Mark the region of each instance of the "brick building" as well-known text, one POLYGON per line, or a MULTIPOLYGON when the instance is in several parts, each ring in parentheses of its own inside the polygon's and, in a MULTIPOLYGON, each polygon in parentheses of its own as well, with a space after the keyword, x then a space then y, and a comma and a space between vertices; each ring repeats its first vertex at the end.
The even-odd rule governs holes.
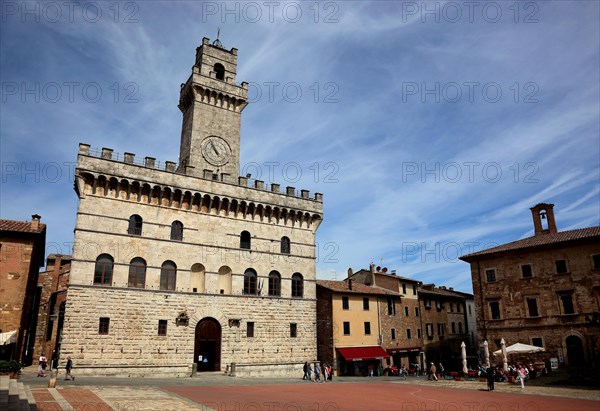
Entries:
POLYGON ((7 220, 0 220, 0 331, 8 341, 0 341, 0 359, 17 359, 28 365, 32 363, 36 326, 38 301, 36 295, 39 268, 44 265, 44 259, 46 235, 46 225, 40 222, 40 215, 32 215, 32 222, 26 222, 7 220))
POLYGON ((66 304, 67 290, 72 256, 67 255, 51 254, 46 259, 46 271, 39 273, 38 282, 38 295, 39 305, 36 336, 35 341, 35 354, 45 353, 48 358, 56 359, 52 353, 59 353, 60 347, 60 339, 64 318, 66 304))
POLYGON ((211 44, 205 37, 196 52, 190 76, 179 89, 179 107, 183 115, 180 139, 171 142, 180 146, 179 164, 169 161, 161 163, 151 156, 141 161, 132 153, 119 154, 108 148, 94 150, 87 144, 80 144, 75 175, 75 189, 79 199, 74 245, 61 347, 61 363, 69 354, 77 364, 79 374, 178 376, 188 376, 195 371, 228 371, 235 362, 237 375, 299 375, 305 362, 316 360, 316 233, 323 217, 323 195, 293 188, 239 176, 241 114, 247 105, 248 82, 236 83, 237 49, 226 50, 218 40, 211 44))
POLYGON ((317 335, 318 357, 323 364, 332 364, 337 375, 368 375, 369 367, 375 369, 389 365, 389 355, 382 346, 383 341, 382 336, 397 315, 396 309, 400 300, 400 295, 394 292, 361 284, 349 279, 345 281, 339 281, 317 280, 317 335))
POLYGON ((508 345, 518 342, 544 347, 548 357, 558 358, 559 362, 569 366, 600 365, 600 226, 564 231, 557 231, 552 204, 541 203, 531 208, 534 226, 533 236, 460 257, 470 264, 478 318, 478 332, 480 341, 488 340, 491 350, 498 346, 503 337, 508 345))

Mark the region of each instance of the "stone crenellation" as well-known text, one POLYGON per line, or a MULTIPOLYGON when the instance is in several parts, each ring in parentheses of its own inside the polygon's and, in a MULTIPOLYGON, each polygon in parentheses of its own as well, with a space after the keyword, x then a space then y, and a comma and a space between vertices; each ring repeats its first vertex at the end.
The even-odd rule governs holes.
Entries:
MULTIPOLYGON (((198 176, 195 171, 194 167, 188 166, 183 170, 181 167, 177 167, 177 163, 170 161, 161 162, 156 160, 156 158, 146 156, 143 161, 137 159, 134 153, 125 152, 122 156, 111 148, 93 149, 89 144, 83 143, 79 143, 79 155, 101 158, 101 159, 124 163, 162 171, 172 173, 198 177, 207 180, 214 181, 212 172, 198 176)), ((315 193, 314 197, 310 197, 310 191, 303 189, 297 191, 295 187, 287 186, 285 192, 281 192, 281 187, 279 183, 265 184, 264 180, 253 179, 243 176, 239 176, 237 180, 237 185, 247 188, 271 192, 272 193, 301 198, 323 203, 323 193, 315 193)), ((220 181, 227 183, 234 184, 234 181, 220 181)))

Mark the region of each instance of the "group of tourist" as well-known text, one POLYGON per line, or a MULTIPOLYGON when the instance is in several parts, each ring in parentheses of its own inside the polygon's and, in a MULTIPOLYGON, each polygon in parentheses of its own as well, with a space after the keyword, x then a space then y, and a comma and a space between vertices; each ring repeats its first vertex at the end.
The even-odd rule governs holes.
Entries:
POLYGON ((325 382, 333 380, 332 369, 331 365, 325 364, 321 367, 318 362, 312 363, 306 362, 303 367, 304 374, 302 379, 305 380, 315 382, 325 382))
MULTIPOLYGON (((515 365, 509 364, 506 371, 501 366, 495 367, 492 366, 486 369, 480 365, 479 376, 487 379, 488 391, 494 391, 494 382, 502 382, 507 381, 510 376, 520 383, 522 389, 524 386, 524 381, 530 378, 530 376, 536 376, 537 372, 532 363, 527 367, 520 364, 515 365)), ((545 370, 545 367, 542 372, 542 374, 545 370)))

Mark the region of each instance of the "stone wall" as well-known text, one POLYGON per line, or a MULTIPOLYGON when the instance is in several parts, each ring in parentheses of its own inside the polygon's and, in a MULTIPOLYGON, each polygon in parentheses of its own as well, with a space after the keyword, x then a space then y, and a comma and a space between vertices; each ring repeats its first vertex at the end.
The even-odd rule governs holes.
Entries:
POLYGON ((121 369, 123 374, 148 376, 167 375, 185 376, 191 374, 194 357, 195 326, 203 318, 213 318, 218 321, 222 329, 221 370, 225 371, 228 365, 235 363, 240 367, 256 364, 299 364, 316 359, 315 317, 316 303, 313 299, 294 300, 283 298, 251 297, 197 294, 104 287, 86 287, 71 285, 67 305, 68 320, 63 328, 63 342, 61 350, 61 362, 70 354, 80 374, 110 375, 121 369), (110 317, 109 331, 107 335, 99 335, 99 317, 110 317), (158 320, 167 320, 167 336, 158 336, 158 320), (182 312, 189 316, 189 325, 177 325, 176 318, 182 312), (248 321, 255 322, 254 337, 246 337, 246 325, 248 321), (297 338, 290 337, 290 323, 297 323, 297 338), (229 320, 239 320, 239 326, 229 320))

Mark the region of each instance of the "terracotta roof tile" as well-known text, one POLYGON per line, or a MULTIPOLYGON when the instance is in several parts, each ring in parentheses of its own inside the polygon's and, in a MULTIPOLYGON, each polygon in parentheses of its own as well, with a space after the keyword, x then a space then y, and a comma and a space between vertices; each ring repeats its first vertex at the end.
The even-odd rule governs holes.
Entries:
POLYGON ((355 281, 353 281, 352 286, 352 290, 350 290, 347 282, 343 281, 321 280, 317 280, 317 285, 325 288, 335 292, 345 293, 364 294, 384 295, 397 296, 401 295, 398 293, 383 289, 373 287, 358 283, 355 281))
POLYGON ((25 233, 40 233, 46 228, 45 224, 40 223, 37 230, 33 230, 32 226, 30 221, 21 222, 23 221, 5 220, 0 220, 0 231, 22 232, 25 233))
POLYGON ((595 226, 593 227, 571 230, 548 234, 543 234, 526 238, 474 253, 468 254, 460 257, 460 259, 467 262, 475 258, 475 257, 509 251, 513 251, 528 248, 537 247, 550 244, 554 244, 597 237, 600 239, 600 226, 595 226))

